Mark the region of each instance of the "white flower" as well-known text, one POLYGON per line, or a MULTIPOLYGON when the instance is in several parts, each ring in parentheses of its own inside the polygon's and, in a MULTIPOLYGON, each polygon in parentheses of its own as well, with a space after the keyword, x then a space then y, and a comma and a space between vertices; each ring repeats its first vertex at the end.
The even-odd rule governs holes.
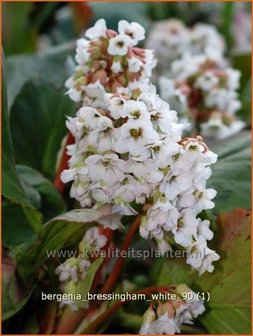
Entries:
POLYGON ((183 324, 193 324, 193 318, 197 318, 200 315, 206 310, 202 301, 198 299, 197 294, 190 290, 191 295, 192 299, 190 300, 185 300, 186 303, 182 305, 177 309, 176 314, 175 320, 176 324, 180 325, 183 324))
POLYGON ((204 220, 202 221, 199 217, 198 219, 197 218, 198 222, 197 232, 198 236, 202 236, 204 239, 208 240, 212 240, 214 235, 212 231, 210 229, 210 221, 208 220, 204 220))
POLYGON ((175 322, 175 320, 168 317, 167 313, 165 313, 165 314, 159 317, 156 321, 152 322, 151 323, 148 330, 147 329, 147 334, 152 334, 159 335, 163 334, 168 335, 174 335, 177 331, 177 333, 181 331, 179 329, 175 322))
POLYGON ((141 68, 143 65, 143 64, 139 59, 132 57, 133 58, 128 58, 128 68, 129 72, 139 72, 141 68))
POLYGON ((66 80, 65 85, 69 90, 65 93, 69 95, 70 99, 71 99, 75 102, 80 102, 82 97, 82 91, 75 88, 74 85, 74 78, 73 76, 66 80))
POLYGON ((142 158, 136 157, 132 157, 131 159, 127 161, 127 163, 125 167, 125 171, 132 174, 138 178, 144 178, 144 179, 152 172, 154 168, 154 164, 153 160, 150 159, 142 160, 142 158))
POLYGON ((128 117, 129 119, 141 121, 146 121, 150 120, 150 115, 148 111, 144 102, 140 101, 129 100, 124 103, 124 106, 120 114, 122 118, 123 117, 128 117))
POLYGON ((126 55, 128 51, 128 47, 130 47, 131 43, 131 38, 126 35, 120 34, 115 37, 109 40, 109 46, 107 50, 110 55, 118 55, 122 56, 126 55))
POLYGON ((237 90, 239 87, 241 74, 240 71, 233 69, 227 68, 229 69, 226 69, 227 82, 227 86, 229 90, 237 90))
POLYGON ((99 233, 99 231, 98 227, 92 227, 86 231, 84 236, 82 240, 83 241, 89 245, 89 247, 91 247, 96 250, 99 250, 105 246, 107 242, 107 237, 99 233))
POLYGON ((89 59, 90 55, 88 49, 89 45, 89 41, 83 38, 79 39, 78 38, 76 45, 76 52, 75 59, 77 63, 83 66, 85 66, 86 63, 89 59))
POLYGON ((219 255, 212 250, 207 247, 207 243, 203 236, 198 236, 196 240, 188 249, 188 255, 186 261, 186 263, 191 265, 191 266, 199 271, 200 275, 204 273, 206 271, 211 272, 214 270, 214 266, 212 264, 213 261, 216 261, 220 259, 219 255))
POLYGON ((107 154, 103 156, 101 155, 92 155, 88 157, 85 161, 87 165, 88 169, 88 173, 92 181, 102 181, 108 185, 113 185, 114 183, 122 181, 124 177, 124 170, 125 162, 118 158, 117 154, 107 154))
POLYGON ((126 100, 120 95, 121 96, 115 96, 107 95, 106 99, 107 99, 109 105, 108 108, 112 117, 115 119, 119 119, 122 115, 123 107, 126 100))
POLYGON ((194 86, 203 90, 206 91, 212 90, 219 82, 219 80, 217 76, 212 72, 210 71, 208 71, 206 72, 197 78, 197 79, 194 86))
POLYGON ((160 187, 160 191, 165 194, 168 200, 172 200, 174 199, 184 191, 188 189, 190 186, 192 182, 190 177, 188 173, 183 173, 178 175, 174 175, 171 173, 166 176, 165 180, 161 183, 160 187))
POLYGON ((176 111, 170 109, 169 105, 165 102, 160 99, 158 100, 157 98, 156 102, 156 106, 151 111, 151 119, 155 126, 157 128, 162 132, 167 134, 171 132, 171 128, 172 124, 173 123, 177 122, 177 115, 176 111))
POLYGON ((123 227, 121 221, 122 215, 121 215, 117 213, 112 214, 104 217, 99 220, 99 223, 104 225, 105 228, 109 228, 113 230, 115 230, 123 227))
POLYGON ((233 135, 239 132, 245 127, 245 123, 239 120, 236 120, 232 121, 230 125, 225 125, 222 120, 221 117, 211 117, 206 123, 202 123, 201 126, 201 133, 206 137, 212 138, 216 138, 221 140, 233 135))
POLYGON ((114 61, 112 64, 111 69, 114 73, 118 73, 122 71, 122 69, 123 71, 122 66, 120 61, 114 61))
POLYGON ((92 145, 97 148, 97 150, 102 152, 112 150, 114 149, 115 145, 120 133, 119 129, 113 127, 112 120, 105 116, 102 116, 98 119, 97 124, 97 129, 93 130, 88 137, 88 143, 92 145))
POLYGON ((145 158, 149 157, 149 151, 145 146, 159 139, 158 133, 154 130, 150 121, 140 121, 130 120, 121 127, 121 134, 116 144, 116 151, 119 153, 126 153, 128 152, 134 156, 139 156, 145 158))
POLYGON ((198 222, 196 218, 196 214, 194 211, 187 209, 181 211, 180 216, 177 221, 177 223, 172 229, 172 233, 174 234, 174 238, 177 243, 185 247, 187 247, 191 245, 192 241, 192 237, 196 235, 198 222))
POLYGON ((190 207, 195 208, 198 213, 205 209, 210 209, 214 208, 215 204, 211 200, 216 196, 217 192, 213 189, 209 188, 210 189, 200 190, 190 190, 181 195, 179 201, 179 205, 184 208, 186 207, 190 207))
POLYGON ((91 264, 88 260, 83 260, 79 258, 73 258, 75 257, 67 259, 63 264, 60 264, 57 268, 56 267, 55 274, 60 276, 59 277, 60 282, 70 281, 70 280, 76 283, 85 277, 89 268, 91 264))
POLYGON ((138 43, 138 41, 145 39, 145 31, 143 27, 139 24, 135 22, 129 23, 125 20, 120 20, 118 24, 118 30, 120 34, 124 34, 130 37, 132 41, 131 42, 132 47, 138 43))
POLYGON ((104 19, 99 19, 95 24, 94 26, 86 30, 85 34, 88 38, 92 40, 95 39, 102 37, 105 37, 107 29, 106 24, 104 19))
POLYGON ((162 256, 164 256, 166 252, 171 251, 172 251, 172 248, 170 244, 164 239, 158 240, 157 238, 156 243, 157 241, 157 245, 162 256))

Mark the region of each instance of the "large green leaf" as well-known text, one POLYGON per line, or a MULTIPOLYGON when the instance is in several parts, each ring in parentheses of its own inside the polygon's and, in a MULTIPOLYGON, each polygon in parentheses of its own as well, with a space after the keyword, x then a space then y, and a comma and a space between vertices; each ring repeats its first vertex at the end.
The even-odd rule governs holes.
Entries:
POLYGON ((211 149, 219 155, 217 163, 212 167, 213 173, 207 185, 217 190, 217 195, 215 199, 215 207, 214 212, 219 213, 226 212, 238 207, 250 209, 251 207, 251 137, 249 132, 245 132, 244 134, 240 134, 228 140, 220 142, 219 145, 213 146, 211 149))
POLYGON ((211 334, 223 333, 228 334, 250 334, 251 330, 251 238, 251 218, 248 211, 238 209, 220 216, 218 223, 220 235, 217 246, 221 256, 221 260, 220 264, 211 275, 205 275, 196 281, 197 285, 205 291, 210 292, 211 298, 208 304, 210 310, 200 319, 211 334))
POLYGON ((100 210, 86 209, 74 210, 61 215, 53 219, 44 225, 43 226, 37 236, 32 239, 31 241, 16 248, 14 252, 16 257, 18 270, 21 277, 25 282, 31 283, 36 277, 36 273, 38 270, 47 259, 55 257, 53 254, 60 249, 68 246, 73 239, 73 236, 78 235, 79 239, 85 230, 95 223, 99 222, 99 220, 108 211, 106 206, 105 208, 100 210))
POLYGON ((39 82, 43 80, 54 85, 57 88, 62 88, 66 79, 71 75, 68 70, 67 61, 68 57, 73 54, 74 47, 74 43, 69 43, 63 45, 47 49, 47 51, 30 55, 10 56, 6 62, 6 66, 8 78, 8 99, 10 107, 12 106, 16 97, 26 82, 33 79, 39 82))
POLYGON ((29 206, 31 205, 27 200, 17 175, 15 164, 9 125, 8 107, 6 81, 5 66, 4 58, 3 60, 2 69, 3 69, 2 74, 2 149, 2 192, 3 196, 17 203, 29 206))
POLYGON ((35 169, 25 166, 21 165, 17 165, 17 170, 22 184, 29 200, 34 203, 34 206, 42 212, 45 221, 46 221, 66 211, 66 206, 61 194, 57 191, 52 182, 47 179, 37 171, 35 169))
POLYGON ((56 168, 57 154, 60 149, 62 141, 67 132, 65 124, 66 116, 74 114, 74 106, 68 97, 62 91, 58 90, 51 84, 41 81, 29 81, 23 88, 17 97, 11 111, 11 129, 16 159, 18 164, 30 166, 36 169, 50 179, 54 178, 56 168))
POLYGON ((33 233, 39 229, 42 218, 40 212, 38 212, 27 198, 21 184, 16 170, 11 138, 10 133, 6 86, 5 65, 3 60, 2 83, 2 194, 6 200, 3 207, 3 242, 7 245, 15 245, 25 241, 25 239, 31 237, 33 233), (18 212, 19 216, 15 216, 18 212))
POLYGON ((3 279, 2 286, 3 286, 2 291, 2 319, 3 321, 9 318, 14 315, 20 310, 21 310, 28 300, 33 290, 25 291, 22 287, 15 273, 16 266, 13 260, 9 256, 5 250, 3 258, 3 269, 2 267, 3 274, 2 281, 3 279))
POLYGON ((32 238, 39 229, 41 227, 42 217, 39 211, 26 207, 24 207, 16 203, 11 202, 7 199, 4 199, 2 203, 2 217, 3 221, 2 236, 4 245, 11 247, 21 244, 27 241, 32 238))
POLYGON ((210 301, 205 303, 207 309, 205 314, 200 316, 200 320, 210 334, 250 334, 251 330, 251 267, 250 218, 249 213, 245 210, 238 209, 220 216, 217 223, 218 229, 217 243, 215 248, 221 256, 220 261, 214 263, 215 268, 212 274, 206 273, 199 277, 196 271, 192 271, 189 265, 187 265, 183 259, 168 259, 162 263, 153 277, 156 277, 158 285, 168 285, 168 284, 184 282, 195 291, 206 292, 210 293, 210 301))

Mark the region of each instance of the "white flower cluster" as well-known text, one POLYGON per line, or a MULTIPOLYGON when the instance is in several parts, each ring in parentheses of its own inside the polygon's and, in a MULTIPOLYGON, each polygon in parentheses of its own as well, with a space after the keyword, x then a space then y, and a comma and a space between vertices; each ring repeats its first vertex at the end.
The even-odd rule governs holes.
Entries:
POLYGON ((139 334, 168 335, 173 335, 176 333, 180 333, 180 326, 183 324, 191 324, 194 322, 192 320, 202 314, 205 310, 204 303, 200 300, 198 300, 197 294, 190 289, 185 285, 179 285, 177 288, 177 299, 174 301, 172 300, 165 303, 159 303, 157 307, 152 304, 149 308, 145 313, 143 317, 143 323, 139 332, 139 334), (191 299, 187 299, 183 300, 182 296, 178 293, 183 290, 184 295, 188 294, 191 299))
MULTIPOLYGON (((75 139, 75 144, 69 146, 69 153, 71 157, 68 170, 63 171, 61 177, 64 182, 74 181, 71 188, 71 196, 77 199, 83 207, 99 207, 105 204, 111 204, 114 218, 102 224, 116 230, 121 226, 120 215, 131 215, 136 213, 132 206, 133 202, 139 204, 143 204, 147 202, 151 204, 140 226, 140 235, 145 238, 155 238, 163 251, 169 234, 174 238, 175 242, 185 248, 191 248, 199 238, 211 239, 211 230, 196 218, 202 210, 214 208, 214 204, 211 200, 215 197, 216 193, 213 189, 206 189, 206 181, 211 173, 209 166, 216 161, 216 155, 209 150, 199 137, 182 139, 181 134, 183 129, 182 125, 178 124, 176 112, 170 109, 168 104, 159 98, 156 94, 153 87, 146 86, 146 90, 133 97, 125 94, 107 94, 105 100, 108 109, 82 107, 74 118, 68 118, 67 125, 75 139)), ((196 266, 190 258, 188 262, 202 273, 206 270, 211 270, 211 262, 217 258, 214 252, 207 260, 206 255, 202 255, 202 264, 196 266)))
POLYGON ((244 123, 236 118, 235 114, 241 106, 238 96, 237 90, 239 86, 240 72, 231 68, 221 66, 213 59, 205 55, 200 55, 192 57, 186 55, 182 59, 174 61, 171 67, 171 79, 164 77, 160 77, 161 96, 173 106, 176 100, 181 103, 181 110, 187 112, 188 116, 195 123, 195 128, 200 130, 202 136, 207 137, 221 139, 225 138, 240 131, 244 127, 244 123))
MULTIPOLYGON (((76 141, 73 145, 68 146, 69 162, 69 169, 62 171, 61 180, 66 183, 72 181, 70 196, 79 201, 82 207, 92 207, 98 209, 106 204, 111 206, 111 214, 98 222, 114 230, 122 226, 120 219, 124 215, 136 215, 135 204, 149 204, 149 208, 141 223, 140 234, 146 239, 155 239, 162 252, 171 248, 168 242, 172 240, 183 248, 189 250, 188 262, 201 273, 213 270, 212 262, 219 258, 215 252, 207 248, 206 241, 212 239, 212 233, 207 220, 203 222, 196 217, 202 210, 214 208, 214 204, 211 200, 215 197, 216 193, 213 189, 206 189, 206 181, 210 176, 211 172, 210 165, 216 162, 217 156, 209 150, 200 137, 182 139, 182 133, 184 126, 178 123, 177 113, 164 101, 156 93, 155 87, 148 83, 139 83, 138 86, 122 87, 113 93, 104 93, 101 105, 96 107, 83 105, 77 112, 76 116, 67 118, 67 126, 76 141), (196 260, 194 252, 198 249, 202 251, 201 255, 196 260)), ((92 30, 95 40, 100 32, 101 24, 101 19, 92 30)), ((130 30, 131 25, 123 23, 130 30)))
POLYGON ((189 55, 193 56, 203 54, 216 59, 216 61, 222 61, 222 55, 224 51, 224 41, 217 31, 213 26, 201 23, 197 24, 190 28, 186 27, 182 21, 175 19, 171 19, 169 20, 161 21, 155 24, 149 35, 146 43, 147 47, 155 50, 155 56, 158 60, 158 64, 156 70, 158 75, 170 75, 170 71, 172 63, 186 55, 189 55))
POLYGON ((118 32, 108 29, 104 19, 99 19, 93 27, 89 28, 85 33, 86 38, 82 38, 77 41, 76 55, 75 57, 77 64, 75 74, 67 80, 66 85, 69 88, 68 93, 71 99, 86 106, 99 107, 103 106, 105 92, 111 93, 116 93, 120 88, 125 87, 135 88, 145 81, 151 76, 151 72, 156 63, 151 50, 136 48, 137 43, 145 38, 145 31, 143 27, 135 22, 129 23, 124 20, 119 21, 118 28, 118 32))
MULTIPOLYGON (((59 276, 59 280, 61 283, 61 289, 64 294, 72 294, 77 292, 77 286, 86 276, 92 263, 89 256, 89 251, 94 250, 99 250, 105 246, 107 242, 107 238, 103 235, 99 233, 98 227, 90 227, 86 232, 82 240, 79 245, 79 250, 80 254, 76 257, 69 258, 63 263, 58 266, 55 271, 55 274, 59 276)), ((60 304, 60 308, 68 304, 73 311, 78 310, 77 306, 73 300, 62 300, 60 304)))

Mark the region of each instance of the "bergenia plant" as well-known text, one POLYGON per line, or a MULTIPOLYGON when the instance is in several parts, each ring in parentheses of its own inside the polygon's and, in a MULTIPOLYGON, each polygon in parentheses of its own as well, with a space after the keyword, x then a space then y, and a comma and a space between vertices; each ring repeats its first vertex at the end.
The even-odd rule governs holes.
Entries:
POLYGON ((224 56, 225 49, 225 45, 221 36, 213 26, 202 24, 197 24, 190 28, 186 27, 181 21, 175 20, 167 20, 156 24, 150 34, 147 45, 156 49, 156 54, 158 58, 158 66, 156 72, 156 80, 159 84, 161 96, 164 99, 174 108, 179 111, 179 116, 185 123, 191 121, 190 131, 201 135, 208 138, 223 139, 241 131, 246 125, 234 115, 241 107, 237 91, 239 88, 240 72, 229 67, 228 63, 224 56))
MULTIPOLYGON (((151 72, 156 63, 152 51, 137 48, 135 44, 144 39, 144 30, 137 22, 129 23, 123 20, 118 23, 118 33, 107 28, 105 21, 101 19, 91 28, 86 31, 86 37, 77 41, 76 59, 77 63, 75 74, 66 82, 70 98, 79 103, 76 115, 67 119, 66 124, 74 142, 67 146, 68 166, 61 174, 61 180, 65 183, 71 182, 70 196, 78 201, 79 207, 92 211, 92 218, 86 221, 92 222, 79 242, 78 255, 58 264, 55 270, 62 293, 67 295, 75 293, 88 283, 91 292, 105 295, 119 290, 120 276, 125 259, 121 256, 112 264, 108 257, 111 250, 118 246, 121 240, 120 251, 127 251, 133 238, 144 239, 150 243, 154 242, 157 249, 163 255, 175 248, 185 252, 187 256, 186 262, 201 274, 214 271, 213 262, 219 259, 219 255, 208 247, 208 243, 213 237, 210 221, 201 216, 202 211, 214 208, 213 198, 217 195, 215 190, 206 187, 206 183, 211 174, 211 165, 216 162, 217 156, 209 149, 200 136, 193 137, 182 137, 184 126, 178 122, 177 112, 171 109, 168 103, 160 98, 150 80, 151 72)), ((143 293, 151 297, 151 302, 143 318, 143 324, 140 330, 140 334, 174 334, 180 331, 181 324, 192 324, 194 319, 205 311, 204 302, 190 289, 185 285, 172 283, 162 287, 154 286, 137 290, 135 293, 143 293), (162 300, 155 300, 151 294, 161 292, 168 296, 162 300)), ((62 332, 92 333, 99 330, 111 315, 125 303, 94 300, 86 303, 85 308, 74 299, 67 298, 60 303, 59 308, 63 310, 56 329, 58 333, 62 332)))
POLYGON ((223 55, 225 48, 225 44, 222 37, 218 32, 214 26, 202 23, 198 23, 190 28, 186 27, 184 23, 177 19, 170 19, 168 20, 160 21, 154 24, 150 32, 146 43, 147 47, 155 50, 155 56, 158 62, 155 72, 156 80, 162 75, 165 76, 170 76, 171 67, 174 61, 178 60, 187 55, 195 56, 198 55, 206 55, 213 58, 220 63, 224 63, 223 55))
POLYGON ((221 139, 225 138, 241 131, 245 125, 235 114, 241 107, 237 91, 239 87, 240 72, 227 66, 220 66, 218 62, 214 59, 205 55, 197 56, 186 56, 179 60, 173 62, 171 69, 171 78, 160 77, 160 83, 161 95, 164 99, 172 104, 181 104, 182 118, 186 117, 190 120, 195 131, 200 133, 203 137, 221 139))

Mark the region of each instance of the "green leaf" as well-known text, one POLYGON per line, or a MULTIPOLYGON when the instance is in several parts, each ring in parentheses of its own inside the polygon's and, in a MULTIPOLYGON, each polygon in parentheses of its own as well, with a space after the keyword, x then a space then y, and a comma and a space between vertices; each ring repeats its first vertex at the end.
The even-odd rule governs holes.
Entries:
POLYGON ((18 279, 15 273, 15 264, 13 260, 5 253, 3 259, 3 267, 2 300, 2 320, 4 321, 9 318, 16 314, 18 311, 22 309, 30 297, 32 293, 33 289, 29 291, 25 291, 20 284, 18 279))
POLYGON ((15 164, 9 125, 8 107, 7 96, 6 78, 5 69, 5 62, 3 57, 2 86, 2 146, 3 150, 2 155, 2 192, 3 196, 17 203, 29 206, 31 205, 27 200, 17 175, 15 164))
POLYGON ((48 178, 53 179, 55 175, 57 156, 59 149, 60 151, 62 141, 67 132, 65 124, 66 116, 74 114, 74 106, 68 97, 61 91, 56 89, 50 84, 40 81, 31 81, 26 84, 16 98, 15 102, 11 110, 11 129, 16 159, 19 164, 30 166, 36 169, 48 178))
POLYGON ((15 163, 9 126, 9 120, 6 87, 5 65, 3 59, 2 84, 2 194, 6 200, 3 207, 3 240, 4 244, 12 246, 18 244, 23 243, 25 238, 29 238, 37 231, 41 224, 42 218, 40 212, 36 211, 31 203, 27 198, 21 184, 17 174, 15 163))
POLYGON ((215 248, 221 257, 220 261, 214 263, 215 268, 212 274, 206 272, 200 277, 197 272, 192 270, 190 266, 186 264, 184 259, 175 259, 169 258, 160 265, 159 271, 156 275, 158 285, 163 285, 185 283, 191 288, 198 292, 209 292, 210 296, 210 301, 204 303, 207 309, 205 313, 200 316, 200 320, 210 334, 250 334, 251 328, 251 271, 251 262, 250 257, 251 253, 250 232, 250 218, 249 213, 245 210, 238 209, 219 216, 217 224, 218 228, 217 243, 215 248))
POLYGON ((218 160, 212 169, 212 175, 207 185, 217 190, 217 195, 214 201, 215 205, 214 212, 219 213, 226 212, 238 207, 250 209, 251 207, 251 188, 250 184, 251 178, 251 137, 249 132, 245 132, 244 134, 240 134, 236 136, 221 142, 217 145, 212 147, 211 150, 218 154, 218 160))
POLYGON ((33 3, 25 2, 19 3, 15 2, 11 3, 3 3, 3 11, 2 15, 3 21, 3 45, 6 55, 28 52, 34 52, 36 49, 36 37, 37 33, 35 27, 31 26, 29 22, 29 15, 32 10, 34 5, 33 3))
POLYGON ((66 206, 64 201, 61 195, 55 188, 51 181, 47 179, 36 170, 27 166, 17 165, 17 169, 21 182, 26 193, 28 198, 34 205, 34 206, 42 212, 43 216, 46 221, 66 211, 66 206))
POLYGON ((4 245, 11 247, 24 243, 33 237, 38 230, 41 226, 42 217, 39 211, 26 207, 22 207, 21 205, 8 201, 10 200, 5 199, 2 204, 2 215, 3 221, 2 236, 4 245))
POLYGON ((54 253, 58 250, 68 246, 72 237, 79 233, 82 235, 88 228, 98 222, 104 215, 103 209, 99 211, 91 209, 80 209, 71 211, 54 218, 44 225, 43 226, 38 234, 31 241, 16 248, 14 252, 17 262, 17 266, 19 274, 24 281, 29 283, 34 281, 36 277, 36 273, 42 265, 45 262, 50 258, 54 258, 54 253))
POLYGON ((104 259, 101 257, 100 257, 93 262, 89 268, 87 273, 84 279, 77 287, 77 293, 80 293, 82 297, 82 300, 75 301, 78 308, 84 308, 82 309, 88 308, 89 304, 88 304, 87 296, 88 298, 88 293, 91 288, 93 280, 96 274, 104 259), (87 301, 81 301, 83 300, 87 300, 87 301))
POLYGON ((218 222, 220 233, 217 248, 221 256, 221 261, 219 265, 212 274, 205 274, 200 278, 197 279, 196 283, 202 290, 210 292, 211 299, 208 304, 209 310, 206 314, 201 317, 201 321, 208 330, 210 334, 250 334, 251 330, 251 262, 250 258, 251 252, 251 243, 250 239, 251 231, 251 220, 248 211, 238 209, 220 216, 218 222))
POLYGON ((10 107, 12 106, 16 97, 26 82, 30 80, 45 81, 53 85, 57 88, 62 88, 66 79, 70 76, 67 65, 67 59, 73 54, 74 48, 74 43, 68 43, 60 46, 49 48, 47 51, 29 55, 10 56, 6 62, 6 68, 8 76, 8 99, 10 107))

